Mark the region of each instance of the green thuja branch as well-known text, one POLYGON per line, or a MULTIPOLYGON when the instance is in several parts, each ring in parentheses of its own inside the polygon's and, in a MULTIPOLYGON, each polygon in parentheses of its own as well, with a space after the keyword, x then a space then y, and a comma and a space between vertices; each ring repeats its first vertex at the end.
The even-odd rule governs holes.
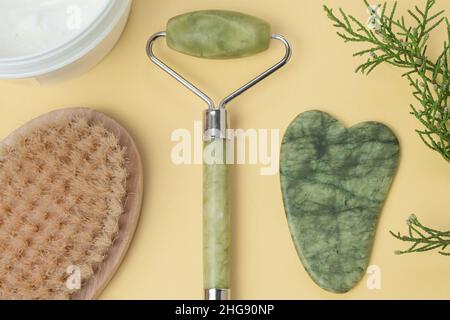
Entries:
POLYGON ((391 231, 391 234, 395 237, 400 240, 411 244, 410 248, 404 251, 396 251, 396 254, 402 254, 423 252, 435 250, 439 250, 439 253, 443 255, 450 256, 450 251, 445 251, 450 245, 450 232, 442 232, 429 228, 428 228, 421 224, 415 215, 412 215, 407 221, 409 229, 408 235, 404 236, 399 233, 396 234, 391 231))
POLYGON ((371 15, 370 23, 363 22, 339 9, 339 14, 335 14, 333 10, 326 6, 324 8, 329 18, 338 30, 337 34, 346 42, 355 42, 369 45, 366 49, 356 52, 354 56, 368 57, 355 71, 369 74, 378 66, 384 63, 406 70, 403 75, 409 82, 413 90, 413 95, 421 107, 411 105, 411 113, 421 123, 423 128, 416 131, 427 146, 441 155, 446 161, 450 162, 450 131, 449 126, 450 112, 448 106, 448 101, 450 85, 450 74, 448 61, 450 52, 450 23, 443 15, 444 11, 433 12, 436 0, 426 0, 425 8, 421 9, 416 6, 408 12, 410 20, 414 21, 413 25, 407 24, 405 16, 397 18, 397 6, 396 2, 389 10, 386 2, 381 6, 372 6, 365 0, 364 1, 371 15), (442 52, 436 60, 431 60, 428 56, 427 52, 430 33, 441 25, 445 25, 447 30, 447 40, 443 46, 442 52))

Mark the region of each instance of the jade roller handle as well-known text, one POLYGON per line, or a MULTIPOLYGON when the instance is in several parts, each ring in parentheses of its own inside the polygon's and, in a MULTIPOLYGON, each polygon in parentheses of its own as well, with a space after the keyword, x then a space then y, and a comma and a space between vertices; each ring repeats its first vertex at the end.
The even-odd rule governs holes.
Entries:
POLYGON ((226 300, 230 299, 230 282, 231 234, 231 218, 229 204, 229 187, 227 157, 227 143, 228 115, 226 109, 209 109, 204 112, 204 116, 203 191, 203 255, 205 298, 207 300, 226 300))

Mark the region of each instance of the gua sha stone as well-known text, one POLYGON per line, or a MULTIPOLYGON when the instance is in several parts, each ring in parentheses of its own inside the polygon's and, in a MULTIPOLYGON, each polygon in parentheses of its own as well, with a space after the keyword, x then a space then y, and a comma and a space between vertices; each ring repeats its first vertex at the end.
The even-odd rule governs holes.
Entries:
POLYGON ((296 249, 305 268, 314 281, 323 289, 336 293, 345 293, 352 289, 363 277, 368 265, 378 219, 398 166, 400 151, 399 143, 393 132, 385 125, 375 122, 362 123, 348 129, 344 127, 335 119, 326 113, 318 111, 309 111, 298 116, 289 127, 284 137, 281 153, 281 181, 284 204, 289 226, 296 249))

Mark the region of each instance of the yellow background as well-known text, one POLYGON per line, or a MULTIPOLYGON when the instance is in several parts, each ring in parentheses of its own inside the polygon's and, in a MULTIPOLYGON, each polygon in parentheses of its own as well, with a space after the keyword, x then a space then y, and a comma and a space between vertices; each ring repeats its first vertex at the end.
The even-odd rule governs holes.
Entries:
MULTIPOLYGON (((442 229, 450 229, 449 194, 450 166, 437 154, 427 149, 415 133, 418 123, 409 113, 409 104, 414 102, 406 80, 400 79, 401 71, 384 65, 369 77, 352 73, 359 60, 351 57, 356 46, 343 43, 336 35, 322 9, 323 2, 334 7, 342 6, 361 19, 367 19, 366 9, 359 0, 346 1, 288 0, 267 1, 255 0, 201 0, 177 1, 135 0, 129 23, 119 43, 103 62, 87 74, 59 84, 44 86, 5 81, 0 82, 0 136, 4 137, 10 132, 36 116, 60 107, 82 106, 97 109, 117 119, 131 132, 141 149, 145 167, 145 196, 141 219, 134 242, 122 266, 100 298, 107 299, 197 299, 202 297, 201 219, 201 166, 174 166, 170 159, 172 131, 177 128, 193 129, 193 120, 200 120, 204 104, 172 79, 149 62, 145 54, 145 43, 152 33, 163 30, 166 22, 171 17, 187 11, 213 8, 230 9, 250 13, 272 22, 274 31, 285 35, 292 41, 295 52, 291 63, 284 69, 230 105, 233 127, 238 128, 279 128, 283 132, 297 114, 310 109, 320 109, 331 113, 348 126, 367 120, 381 121, 392 127, 402 143, 402 159, 398 175, 381 216, 371 262, 382 269, 382 290, 369 290, 366 285, 366 278, 348 294, 336 295, 325 292, 314 284, 303 269, 291 240, 283 209, 278 176, 260 176, 260 166, 237 166, 232 170, 233 254, 233 296, 238 299, 339 299, 450 298, 450 258, 433 253, 395 257, 394 250, 405 247, 388 234, 389 230, 406 232, 406 219, 414 212, 427 224, 442 229)), ((158 46, 158 53, 172 65, 218 99, 279 58, 283 51, 275 45, 268 53, 236 61, 206 61, 170 53, 161 42, 158 46)), ((400 0, 400 10, 424 1, 400 0)), ((437 6, 450 12, 450 2, 441 0, 437 6)), ((437 37, 433 51, 437 54, 442 39, 437 37)))

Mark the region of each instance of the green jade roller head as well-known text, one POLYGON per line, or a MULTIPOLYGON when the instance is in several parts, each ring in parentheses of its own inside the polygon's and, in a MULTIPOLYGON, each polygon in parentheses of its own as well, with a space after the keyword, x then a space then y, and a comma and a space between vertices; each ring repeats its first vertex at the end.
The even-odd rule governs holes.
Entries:
POLYGON ((221 10, 208 10, 188 13, 173 18, 168 22, 166 31, 154 34, 147 43, 147 53, 152 62, 168 73, 209 105, 204 114, 204 149, 223 150, 223 158, 218 162, 210 163, 204 160, 203 181, 203 255, 205 300, 230 300, 231 240, 231 216, 229 210, 229 200, 228 167, 226 161, 227 146, 226 142, 229 123, 226 107, 228 103, 266 78, 282 67, 291 59, 291 47, 288 41, 282 36, 272 34, 270 25, 261 19, 241 13, 221 10), (282 60, 258 76, 223 99, 217 107, 211 98, 154 55, 153 48, 154 42, 161 37, 166 37, 167 45, 172 49, 183 54, 199 58, 212 59, 233 59, 246 57, 260 53, 268 49, 272 40, 279 40, 285 45, 286 53, 282 60))
POLYGON ((212 11, 203 11, 184 14, 171 19, 167 25, 167 43, 170 48, 181 53, 200 58, 215 59, 232 59, 245 57, 259 53, 268 49, 271 41, 271 26, 266 22, 258 18, 241 13, 226 11, 212 11))

